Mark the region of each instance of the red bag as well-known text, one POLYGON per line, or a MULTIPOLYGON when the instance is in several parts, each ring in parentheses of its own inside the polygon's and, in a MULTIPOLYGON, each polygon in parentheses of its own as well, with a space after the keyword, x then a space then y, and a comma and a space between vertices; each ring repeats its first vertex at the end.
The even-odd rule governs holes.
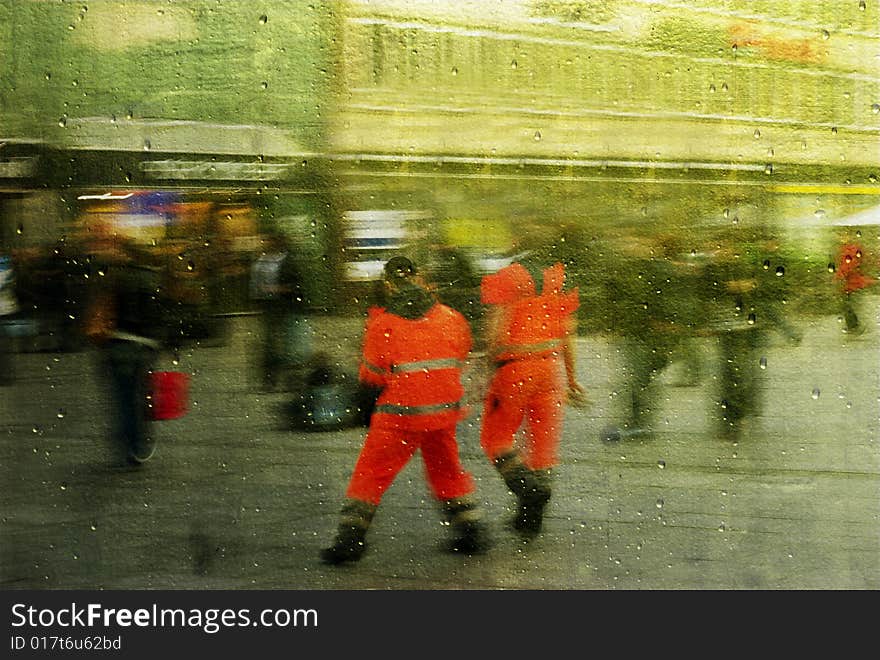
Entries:
POLYGON ((151 384, 152 398, 150 410, 152 420, 166 420, 180 418, 188 412, 189 388, 189 375, 185 373, 176 371, 153 371, 151 375, 151 384))

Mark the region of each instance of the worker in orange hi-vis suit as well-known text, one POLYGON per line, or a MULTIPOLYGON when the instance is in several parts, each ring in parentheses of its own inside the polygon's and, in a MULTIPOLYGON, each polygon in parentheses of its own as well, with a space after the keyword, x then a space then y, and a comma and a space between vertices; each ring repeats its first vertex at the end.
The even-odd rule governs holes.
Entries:
POLYGON ((572 340, 575 333, 574 313, 579 305, 577 290, 564 292, 564 265, 559 263, 543 271, 543 291, 537 295, 533 278, 521 264, 514 263, 497 272, 483 277, 481 285, 481 300, 490 306, 487 343, 488 355, 495 368, 485 397, 481 433, 481 446, 510 489, 518 498, 518 512, 513 524, 516 530, 527 537, 537 535, 542 528, 544 508, 551 498, 551 470, 556 464, 564 407, 567 400, 584 401, 584 390, 575 377, 572 340), (515 434, 526 420, 526 442, 523 452, 515 448, 515 434))
POLYGON ((386 264, 384 282, 388 295, 387 307, 370 309, 366 323, 359 377, 361 381, 380 390, 371 418, 369 429, 348 486, 337 534, 333 544, 321 552, 322 561, 333 564, 360 559, 366 547, 364 539, 381 498, 417 450, 421 450, 427 482, 434 496, 440 501, 454 535, 449 550, 469 554, 487 549, 487 540, 479 509, 471 496, 475 489, 474 480, 460 462, 456 434, 457 423, 465 416, 461 371, 472 347, 472 336, 468 322, 460 313, 438 302, 425 287, 410 259, 395 256, 386 264))

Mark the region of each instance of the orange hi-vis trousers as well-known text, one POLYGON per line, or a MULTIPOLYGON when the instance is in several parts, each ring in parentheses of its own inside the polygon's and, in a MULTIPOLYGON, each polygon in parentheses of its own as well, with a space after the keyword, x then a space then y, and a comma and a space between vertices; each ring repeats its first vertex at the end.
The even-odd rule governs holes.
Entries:
POLYGON ((554 355, 541 358, 526 358, 505 363, 498 367, 491 381, 484 403, 480 441, 484 452, 491 462, 514 449, 515 434, 526 420, 526 442, 523 459, 527 467, 533 470, 540 470, 554 467, 558 461, 557 451, 560 437, 565 398, 565 392, 561 371, 560 358, 554 355))
POLYGON ((474 492, 475 485, 471 474, 464 469, 460 462, 455 425, 433 430, 410 430, 380 426, 370 428, 353 471, 346 494, 348 498, 356 499, 377 505, 396 477, 409 461, 417 450, 421 450, 426 479, 433 494, 442 501, 463 497, 474 492))

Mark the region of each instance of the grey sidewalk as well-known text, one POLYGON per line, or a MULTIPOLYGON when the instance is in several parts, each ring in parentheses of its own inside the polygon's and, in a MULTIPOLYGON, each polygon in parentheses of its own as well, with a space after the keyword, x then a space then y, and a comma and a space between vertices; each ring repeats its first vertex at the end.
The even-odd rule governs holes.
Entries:
MULTIPOLYGON (((238 318, 227 346, 196 348, 181 356, 179 367, 193 373, 193 409, 184 419, 160 423, 157 455, 138 472, 107 469, 108 412, 90 352, 18 354, 18 382, 0 390, 2 494, 0 498, 0 576, 3 588, 372 589, 626 589, 880 588, 880 369, 877 326, 854 340, 840 333, 836 318, 811 319, 799 347, 775 342, 766 352, 764 409, 740 443, 724 442, 711 434, 712 373, 697 388, 666 387, 662 393, 661 430, 651 439, 604 443, 599 431, 612 420, 620 360, 614 343, 602 337, 580 339, 578 369, 594 403, 587 409, 567 408, 560 466, 543 536, 530 543, 519 542, 504 526, 514 501, 478 449, 479 415, 461 424, 462 459, 474 473, 498 543, 486 556, 451 557, 437 550, 447 532, 423 482, 418 459, 408 466, 386 495, 369 535, 370 549, 358 565, 331 568, 318 563, 318 550, 331 539, 347 479, 363 438, 363 428, 320 434, 280 429, 277 408, 286 395, 257 393, 251 363, 254 319, 238 318)), ((320 346, 347 364, 357 357, 361 319, 315 319, 320 346)), ((700 349, 710 365, 715 355, 708 340, 700 349)))

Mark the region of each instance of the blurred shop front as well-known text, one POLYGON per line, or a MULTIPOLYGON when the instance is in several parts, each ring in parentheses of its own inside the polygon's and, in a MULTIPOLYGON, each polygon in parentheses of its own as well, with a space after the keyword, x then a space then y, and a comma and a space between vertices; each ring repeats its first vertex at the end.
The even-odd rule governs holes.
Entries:
POLYGON ((207 127, 197 130, 192 124, 156 126, 134 121, 107 134, 94 128, 64 145, 34 147, 30 161, 7 161, 0 174, 20 173, 3 190, 2 248, 13 255, 17 277, 16 288, 34 335, 30 344, 38 349, 76 348, 81 338, 78 325, 84 302, 84 289, 91 272, 88 243, 98 237, 132 240, 145 249, 165 273, 165 292, 173 303, 183 335, 194 340, 223 340, 227 317, 254 311, 247 290, 251 263, 260 253, 263 236, 274 231, 286 234, 308 275, 309 297, 315 307, 326 306, 332 274, 321 254, 325 253, 331 224, 323 220, 328 206, 320 161, 282 141, 259 133, 259 127, 243 127, 254 135, 236 137, 234 126, 218 132, 207 127), (242 153, 248 149, 259 149, 263 140, 281 146, 287 155, 257 155, 242 153), (153 142, 169 146, 165 151, 147 147, 153 142), (250 143, 234 154, 237 142, 250 143))

